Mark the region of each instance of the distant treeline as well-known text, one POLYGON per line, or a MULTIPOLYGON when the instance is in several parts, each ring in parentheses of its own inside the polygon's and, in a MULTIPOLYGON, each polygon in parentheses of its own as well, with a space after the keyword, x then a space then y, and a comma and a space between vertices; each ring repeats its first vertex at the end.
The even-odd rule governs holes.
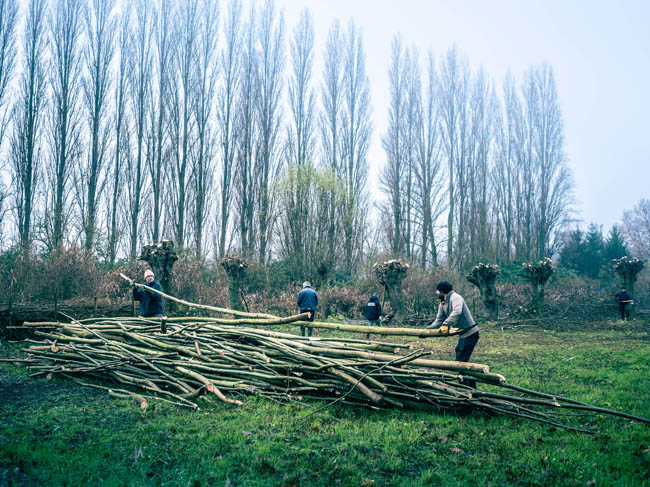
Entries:
POLYGON ((519 84, 509 74, 500 90, 482 69, 474 70, 454 46, 437 60, 428 52, 422 67, 418 51, 395 36, 389 70, 390 85, 389 128, 381 137, 388 158, 380 179, 387 201, 379 208, 380 220, 371 222, 367 159, 373 133, 369 83, 362 34, 355 22, 331 24, 323 52, 315 52, 313 22, 307 9, 290 30, 273 2, 195 0, 118 2, 114 0, 8 0, 0 3, 0 88, 1 126, 0 241, 3 250, 13 246, 46 254, 75 245, 94 252, 97 259, 111 266, 120 258, 135 259, 141 243, 169 238, 188 255, 221 257, 233 251, 261 264, 284 260, 306 275, 355 274, 364 258, 383 253, 406 258, 427 267, 445 262, 460 269, 479 260, 507 262, 541 258, 556 252, 570 216, 573 183, 564 152, 563 127, 552 68, 548 64, 529 68, 519 84), (321 57, 322 72, 314 72, 315 57, 321 57))

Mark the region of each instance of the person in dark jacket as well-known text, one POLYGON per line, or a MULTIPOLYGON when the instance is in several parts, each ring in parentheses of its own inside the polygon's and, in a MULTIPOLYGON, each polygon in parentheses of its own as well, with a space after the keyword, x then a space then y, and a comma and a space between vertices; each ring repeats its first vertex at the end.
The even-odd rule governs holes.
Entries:
MULTIPOLYGON (((368 302, 365 309, 365 316, 368 321, 368 326, 381 326, 380 318, 382 309, 377 293, 373 293, 368 302)), ((366 334, 366 339, 370 338, 370 334, 366 334)))
MULTIPOLYGON (((452 284, 446 281, 441 281, 436 288, 436 293, 440 301, 437 317, 432 324, 426 327, 432 329, 440 329, 441 333, 448 333, 449 328, 454 327, 464 330, 461 334, 455 350, 456 357, 456 361, 461 362, 469 362, 473 351, 480 337, 478 328, 462 296, 454 292, 452 284)), ((462 383, 471 387, 476 388, 476 381, 469 379, 464 379, 462 383)))
MULTIPOLYGON (((139 301, 139 314, 144 317, 163 317, 163 309, 162 296, 154 292, 133 285, 133 296, 134 300, 139 301)), ((144 274, 145 281, 144 285, 160 291, 163 291, 160 285, 154 278, 154 273, 150 270, 146 270, 144 274)))
MULTIPOLYGON (((311 316, 305 321, 314 322, 315 311, 318 304, 318 294, 312 289, 311 285, 307 280, 302 284, 302 288, 297 297, 297 305, 300 311, 300 313, 309 312, 311 316)), ((301 325, 300 327, 302 336, 305 336, 305 326, 301 325)), ((308 336, 312 336, 313 327, 307 327, 308 332, 308 336)))
POLYGON ((622 287, 621 290, 614 295, 614 298, 617 302, 619 307, 619 311, 621 315, 621 320, 629 319, 630 315, 629 305, 632 303, 632 298, 627 292, 625 287, 622 287))

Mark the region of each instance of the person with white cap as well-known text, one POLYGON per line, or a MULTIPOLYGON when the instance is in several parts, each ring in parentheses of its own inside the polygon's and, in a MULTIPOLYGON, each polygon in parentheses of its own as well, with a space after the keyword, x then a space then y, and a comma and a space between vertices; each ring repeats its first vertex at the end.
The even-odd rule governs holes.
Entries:
MULTIPOLYGON (((302 288, 297 297, 297 305, 300 311, 300 313, 309 312, 311 316, 305 321, 313 322, 315 314, 316 307, 318 304, 318 294, 312 289, 311 285, 307 280, 302 284, 302 288)), ((313 327, 307 327, 308 336, 312 336, 313 327)), ((302 336, 305 336, 305 326, 301 325, 300 327, 302 336)))
MULTIPOLYGON (((163 308, 162 297, 160 294, 138 287, 133 284, 133 296, 134 300, 139 301, 139 314, 144 317, 163 317, 163 308)), ((149 268, 144 272, 145 286, 155 289, 162 292, 162 289, 160 285, 154 278, 154 274, 149 268)))

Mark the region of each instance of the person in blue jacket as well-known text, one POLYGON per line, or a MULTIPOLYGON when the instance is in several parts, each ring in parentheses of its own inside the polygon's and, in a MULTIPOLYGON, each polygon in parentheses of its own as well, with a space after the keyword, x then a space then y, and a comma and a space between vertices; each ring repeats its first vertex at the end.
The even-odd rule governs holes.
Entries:
MULTIPOLYGON (((133 285, 133 296, 134 300, 139 301, 139 314, 144 317, 163 317, 163 309, 162 296, 154 292, 133 285)), ((159 291, 163 291, 160 285, 154 278, 154 273, 150 270, 146 270, 144 274, 145 281, 145 285, 159 291)))
MULTIPOLYGON (((315 311, 318 304, 318 294, 312 289, 311 285, 307 280, 302 284, 302 288, 297 297, 297 305, 300 311, 300 313, 309 312, 311 316, 305 321, 314 322, 315 311)), ((305 326, 301 325, 300 327, 302 336, 305 336, 305 326)), ((308 336, 312 336, 313 327, 307 327, 308 332, 308 336)))
MULTIPOLYGON (((368 321, 368 326, 381 326, 380 318, 382 309, 377 293, 373 293, 370 298, 366 305, 365 312, 365 316, 368 321)), ((370 334, 366 334, 366 339, 370 338, 370 334)))
POLYGON ((614 299, 618 302, 619 310, 621 316, 621 320, 625 320, 630 318, 630 309, 629 305, 631 304, 632 300, 631 296, 627 292, 625 287, 622 287, 621 290, 614 295, 614 299))

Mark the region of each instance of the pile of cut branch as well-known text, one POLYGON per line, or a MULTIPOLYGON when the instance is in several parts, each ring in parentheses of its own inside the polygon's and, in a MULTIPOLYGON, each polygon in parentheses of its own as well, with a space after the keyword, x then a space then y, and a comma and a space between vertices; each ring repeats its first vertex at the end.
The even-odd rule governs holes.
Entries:
POLYGON ((590 432, 573 421, 579 416, 563 410, 576 410, 609 414, 646 423, 650 420, 611 410, 600 408, 566 398, 525 389, 509 384, 503 376, 490 372, 488 365, 435 360, 430 357, 432 352, 411 349, 408 345, 335 337, 302 337, 270 330, 219 323, 214 321, 251 321, 263 325, 276 320, 292 321, 304 319, 303 314, 283 319, 263 317, 228 320, 213 318, 152 319, 136 318, 89 319, 64 323, 45 322, 24 324, 34 338, 28 339, 27 357, 18 361, 26 362, 34 376, 60 376, 71 379, 83 385, 107 390, 113 396, 135 398, 144 408, 152 397, 198 410, 200 401, 219 400, 241 406, 246 395, 257 395, 276 400, 297 401, 312 399, 359 404, 376 408, 416 408, 436 411, 446 409, 478 410, 527 418, 565 428, 590 432), (464 384, 468 378, 478 382, 478 390, 464 384))

